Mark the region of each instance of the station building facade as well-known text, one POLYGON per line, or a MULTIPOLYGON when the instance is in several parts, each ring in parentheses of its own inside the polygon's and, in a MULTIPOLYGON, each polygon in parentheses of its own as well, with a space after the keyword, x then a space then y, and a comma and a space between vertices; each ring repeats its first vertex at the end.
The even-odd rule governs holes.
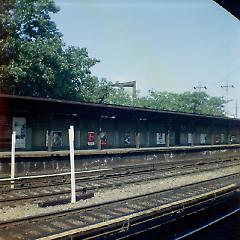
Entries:
POLYGON ((68 137, 68 130, 71 124, 74 126, 75 134, 75 139, 74 143, 76 149, 126 148, 133 147, 157 147, 225 144, 240 143, 240 120, 227 118, 185 113, 121 106, 60 100, 19 96, 5 95, 0 96, 0 151, 9 151, 11 144, 11 135, 14 130, 16 133, 16 149, 20 151, 23 150, 60 150, 69 148, 68 137))

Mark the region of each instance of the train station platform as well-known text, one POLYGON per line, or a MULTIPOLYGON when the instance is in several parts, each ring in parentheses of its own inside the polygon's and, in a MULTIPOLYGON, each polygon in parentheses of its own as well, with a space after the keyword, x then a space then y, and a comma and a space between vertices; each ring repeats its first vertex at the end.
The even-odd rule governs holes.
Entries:
MULTIPOLYGON (((97 150, 99 149, 83 150, 75 150, 75 156, 84 156, 105 155, 128 154, 143 153, 141 154, 148 153, 153 153, 157 152, 161 153, 182 152, 188 151, 186 152, 193 152, 200 151, 229 149, 240 148, 240 144, 233 144, 229 145, 211 145, 189 146, 185 146, 163 147, 140 148, 123 148, 107 149, 97 150)), ((69 150, 60 150, 58 151, 17 151, 15 156, 19 158, 33 158, 54 157, 67 157, 69 154, 69 150)), ((5 151, 7 152, 0 152, 0 159, 4 159, 12 157, 11 156, 11 152, 9 151, 5 151)))

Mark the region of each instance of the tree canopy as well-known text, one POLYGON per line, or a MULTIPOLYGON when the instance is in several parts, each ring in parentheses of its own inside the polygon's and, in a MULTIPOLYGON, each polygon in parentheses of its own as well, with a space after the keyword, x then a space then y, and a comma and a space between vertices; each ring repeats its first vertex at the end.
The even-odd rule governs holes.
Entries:
POLYGON ((178 111, 192 113, 196 113, 210 115, 223 115, 224 112, 223 105, 225 102, 223 98, 209 96, 206 92, 189 92, 179 93, 162 92, 150 90, 148 96, 140 98, 137 102, 138 106, 151 108, 165 110, 178 111))
POLYGON ((114 89, 110 88, 109 93, 107 97, 104 101, 105 103, 137 107, 145 108, 149 108, 159 110, 177 111, 189 113, 195 113, 207 115, 224 116, 224 108, 225 100, 220 97, 213 97, 204 92, 189 92, 180 93, 162 92, 154 90, 149 90, 147 96, 139 96, 139 92, 137 97, 133 99, 123 88, 114 89))
POLYGON ((55 23, 51 21, 50 14, 59 12, 59 9, 55 4, 53 0, 18 0, 13 4, 7 6, 3 12, 3 19, 8 18, 8 27, 11 31, 10 37, 5 45, 3 51, 9 53, 9 58, 5 69, 8 77, 1 77, 1 92, 20 95, 26 95, 69 99, 90 100, 87 93, 91 94, 96 91, 97 84, 96 79, 91 76, 90 68, 96 64, 98 60, 94 58, 90 58, 86 49, 72 46, 66 47, 62 39, 62 35, 57 28, 55 23))
POLYGON ((218 115, 222 115, 224 102, 222 98, 212 97, 203 92, 187 92, 180 94, 150 90, 147 96, 133 98, 122 88, 113 88, 107 80, 92 76, 91 69, 99 60, 90 57, 86 48, 70 46, 66 46, 62 39, 62 35, 55 24, 51 19, 51 14, 56 14, 60 10, 55 4, 54 0, 6 0, 1 3, 0 10, 0 93, 65 99, 105 103, 110 104, 124 105, 185 112, 218 115))

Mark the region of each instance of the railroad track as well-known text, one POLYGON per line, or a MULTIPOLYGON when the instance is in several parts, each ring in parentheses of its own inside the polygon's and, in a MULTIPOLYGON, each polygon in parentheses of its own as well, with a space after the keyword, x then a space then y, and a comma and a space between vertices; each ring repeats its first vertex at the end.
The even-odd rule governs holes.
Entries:
POLYGON ((13 220, 6 222, 0 222, 0 232, 1 240, 22 239, 72 239, 76 237, 82 238, 92 236, 102 236, 108 231, 115 229, 118 231, 126 231, 138 221, 162 215, 174 211, 182 211, 189 206, 202 202, 218 198, 223 195, 238 189, 240 182, 240 174, 233 174, 231 175, 217 178, 195 184, 191 184, 178 188, 173 188, 168 190, 155 192, 150 194, 146 194, 104 203, 81 208, 74 208, 63 211, 18 219, 13 220))
MULTIPOLYGON (((76 172, 76 180, 88 180, 111 176, 118 176, 132 174, 137 174, 143 172, 153 171, 158 170, 164 170, 178 168, 178 167, 190 165, 203 165, 211 163, 219 163, 231 161, 236 160, 240 160, 239 155, 232 154, 223 157, 209 156, 202 158, 188 159, 176 161, 172 162, 172 161, 161 162, 149 163, 138 165, 121 166, 112 168, 108 168, 98 169, 88 171, 76 172)), ((60 173, 56 174, 47 175, 33 176, 15 177, 14 182, 15 189, 21 189, 35 188, 50 186, 63 185, 70 182, 70 173, 60 173)), ((11 181, 8 177, 8 179, 0 179, 0 192, 5 192, 11 190, 11 181)))
MULTIPOLYGON (((138 184, 159 179, 167 178, 175 176, 193 174, 191 173, 206 171, 212 171, 221 168, 228 168, 234 166, 240 166, 240 162, 235 160, 233 161, 228 161, 219 163, 218 161, 206 164, 194 165, 189 164, 183 165, 176 165, 174 168, 160 169, 152 171, 147 171, 135 172, 131 174, 125 174, 110 175, 101 177, 93 178, 81 178, 77 180, 76 185, 76 191, 80 194, 90 191, 95 191, 99 189, 106 188, 114 188, 127 185, 128 184, 138 184)), ((50 187, 49 186, 45 187, 33 188, 19 190, 13 190, 0 195, 0 208, 7 207, 5 206, 16 207, 17 205, 36 204, 40 204, 43 202, 54 201, 59 198, 64 199, 69 198, 70 194, 70 184, 65 184, 63 185, 58 185, 50 187)))

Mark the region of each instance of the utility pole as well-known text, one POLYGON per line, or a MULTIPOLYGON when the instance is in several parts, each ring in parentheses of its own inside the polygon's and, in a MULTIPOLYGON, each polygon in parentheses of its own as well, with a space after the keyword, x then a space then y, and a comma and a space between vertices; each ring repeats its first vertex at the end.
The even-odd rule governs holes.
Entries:
POLYGON ((236 112, 236 118, 238 118, 238 100, 236 98, 236 107, 235 112, 236 110, 235 114, 236 112))
POLYGON ((228 110, 229 96, 229 88, 234 88, 234 85, 229 85, 228 83, 228 79, 226 82, 226 85, 221 85, 220 87, 224 89, 225 89, 226 93, 226 114, 228 117, 228 110))
POLYGON ((205 89, 206 91, 207 87, 206 86, 202 86, 200 81, 199 83, 198 81, 198 85, 193 87, 194 89, 199 91, 199 92, 203 89, 205 89))

